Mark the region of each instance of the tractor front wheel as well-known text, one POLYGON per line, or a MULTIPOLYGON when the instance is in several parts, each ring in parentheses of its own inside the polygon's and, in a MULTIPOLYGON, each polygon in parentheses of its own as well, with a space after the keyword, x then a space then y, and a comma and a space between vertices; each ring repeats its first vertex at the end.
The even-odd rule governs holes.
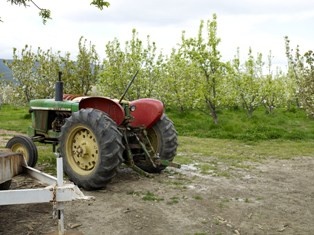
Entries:
POLYGON ((8 141, 6 145, 6 148, 8 148, 12 150, 13 152, 20 153, 23 155, 26 161, 28 166, 33 167, 36 165, 38 158, 38 153, 37 148, 33 141, 29 137, 20 135, 16 136, 15 136, 8 141))
MULTIPOLYGON (((147 136, 153 148, 155 153, 159 155, 160 160, 165 160, 169 162, 172 162, 176 154, 178 144, 177 139, 177 133, 175 129, 172 121, 164 114, 163 114, 160 120, 151 128, 146 130, 147 132, 147 136)), ((165 165, 161 165, 153 166, 151 162, 147 160, 134 159, 134 163, 140 168, 145 171, 149 173, 158 173, 167 167, 165 165)))
POLYGON ((60 150, 64 165, 64 170, 68 177, 72 181, 77 185, 87 190, 92 190, 102 188, 116 175, 116 169, 122 161, 122 155, 124 148, 122 144, 122 136, 113 120, 106 115, 105 113, 95 109, 87 108, 89 109, 82 109, 72 114, 72 116, 67 119, 61 130, 60 143, 60 150))

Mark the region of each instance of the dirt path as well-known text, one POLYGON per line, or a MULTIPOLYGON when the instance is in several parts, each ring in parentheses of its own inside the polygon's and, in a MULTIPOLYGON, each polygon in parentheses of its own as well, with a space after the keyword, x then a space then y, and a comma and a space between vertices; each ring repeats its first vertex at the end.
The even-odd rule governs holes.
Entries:
MULTIPOLYGON (((190 167, 185 166, 180 170, 169 168, 163 173, 152 178, 145 178, 128 169, 120 168, 118 175, 104 190, 84 193, 95 197, 95 201, 78 201, 66 203, 65 210, 65 221, 67 230, 79 231, 86 235, 111 234, 230 234, 311 234, 314 230, 314 158, 300 158, 290 160, 273 160, 262 163, 256 163, 251 169, 237 169, 232 172, 232 178, 216 177, 201 174, 190 167)), ((29 205, 0 206, 0 234, 43 234, 56 229, 56 220, 52 220, 52 204, 35 204, 29 205)), ((23 176, 19 176, 14 179, 12 188, 30 187, 39 184, 23 176)))

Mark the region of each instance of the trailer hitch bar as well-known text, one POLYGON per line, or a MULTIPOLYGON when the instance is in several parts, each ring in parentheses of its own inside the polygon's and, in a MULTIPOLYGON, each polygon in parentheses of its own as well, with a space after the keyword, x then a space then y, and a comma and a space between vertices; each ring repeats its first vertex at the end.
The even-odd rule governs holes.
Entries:
POLYGON ((181 168, 181 165, 177 163, 172 162, 167 160, 161 160, 160 158, 159 162, 160 160, 160 165, 162 165, 167 167, 168 166, 176 168, 179 168, 177 169, 181 168))

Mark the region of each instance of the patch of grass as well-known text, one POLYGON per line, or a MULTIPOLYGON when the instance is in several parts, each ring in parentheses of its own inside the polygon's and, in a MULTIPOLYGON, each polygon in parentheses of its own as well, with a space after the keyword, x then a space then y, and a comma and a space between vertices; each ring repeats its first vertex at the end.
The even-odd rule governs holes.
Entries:
POLYGON ((156 202, 163 201, 164 199, 160 197, 149 191, 147 191, 142 198, 144 201, 152 201, 156 202))
POLYGON ((176 155, 180 156, 180 158, 176 159, 176 163, 181 164, 188 165, 193 163, 193 161, 190 156, 185 154, 186 153, 181 152, 176 155))
MULTIPOLYGON (((170 177, 166 180, 161 180, 163 179, 158 180, 159 183, 164 184, 171 186, 176 189, 184 189, 188 188, 185 186, 193 181, 192 180, 191 178, 186 178, 181 175, 177 173, 176 172, 176 176, 170 178, 170 177)), ((170 172, 168 168, 167 170, 166 168, 165 173, 166 171, 169 175, 173 175, 172 172, 170 172)))
POLYGON ((57 156, 53 153, 52 148, 52 146, 47 144, 36 143, 37 148, 38 152, 38 161, 37 165, 44 171, 47 173, 54 175, 56 175, 56 158, 57 156))
POLYGON ((127 195, 138 196, 142 195, 142 192, 138 191, 129 191, 128 190, 127 195))
POLYGON ((177 197, 171 197, 169 201, 166 202, 168 203, 166 204, 171 205, 179 203, 179 198, 177 197))
POLYGON ((180 181, 174 180, 176 181, 168 181, 168 184, 172 185, 178 188, 182 188, 183 186, 187 184, 187 182, 180 181))
POLYGON ((218 207, 221 209, 228 208, 227 202, 223 201, 221 201, 218 203, 218 207))
POLYGON ((217 171, 215 175, 215 176, 229 178, 231 177, 231 173, 227 170, 219 170, 221 171, 217 171))
POLYGON ((203 200, 202 196, 198 195, 196 195, 192 197, 196 200, 203 200))
POLYGON ((217 165, 211 164, 201 164, 200 166, 200 170, 202 174, 209 174, 213 172, 213 171, 217 171, 218 167, 217 169, 217 165))
MULTIPOLYGON (((254 142, 245 142, 238 140, 217 139, 211 138, 201 138, 180 136, 179 139, 178 155, 175 160, 180 160, 180 155, 181 151, 185 154, 185 158, 189 157, 193 163, 197 162, 205 156, 209 159, 208 162, 220 161, 227 162, 235 166, 238 164, 253 161, 259 162, 268 158, 290 159, 294 157, 306 156, 311 157, 313 156, 314 148, 312 141, 301 141, 279 140, 270 140, 254 142)), ((244 164, 242 167, 249 167, 244 164)))
POLYGON ((181 154, 179 153, 184 153, 184 158, 190 158, 191 162, 198 165, 198 167, 203 174, 209 174, 216 176, 231 177, 230 170, 235 169, 249 170, 252 166, 251 162, 261 162, 268 159, 291 159, 297 157, 313 157, 314 149, 313 141, 307 140, 309 141, 273 140, 267 140, 255 142, 250 142, 238 140, 217 139, 179 136, 179 141, 178 154, 175 159, 175 162, 180 162, 181 154))
POLYGON ((23 133, 27 133, 27 129, 31 124, 31 116, 28 111, 30 109, 27 107, 17 107, 10 105, 3 104, 2 106, 1 104, 0 115, 0 129, 15 131, 23 133))

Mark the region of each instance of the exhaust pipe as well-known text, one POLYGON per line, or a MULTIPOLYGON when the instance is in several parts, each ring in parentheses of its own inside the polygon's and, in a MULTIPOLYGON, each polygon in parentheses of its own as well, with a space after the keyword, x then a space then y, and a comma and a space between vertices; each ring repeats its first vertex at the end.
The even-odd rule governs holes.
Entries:
POLYGON ((58 80, 55 85, 55 101, 63 101, 63 82, 61 81, 62 73, 60 70, 58 74, 59 75, 58 80))

